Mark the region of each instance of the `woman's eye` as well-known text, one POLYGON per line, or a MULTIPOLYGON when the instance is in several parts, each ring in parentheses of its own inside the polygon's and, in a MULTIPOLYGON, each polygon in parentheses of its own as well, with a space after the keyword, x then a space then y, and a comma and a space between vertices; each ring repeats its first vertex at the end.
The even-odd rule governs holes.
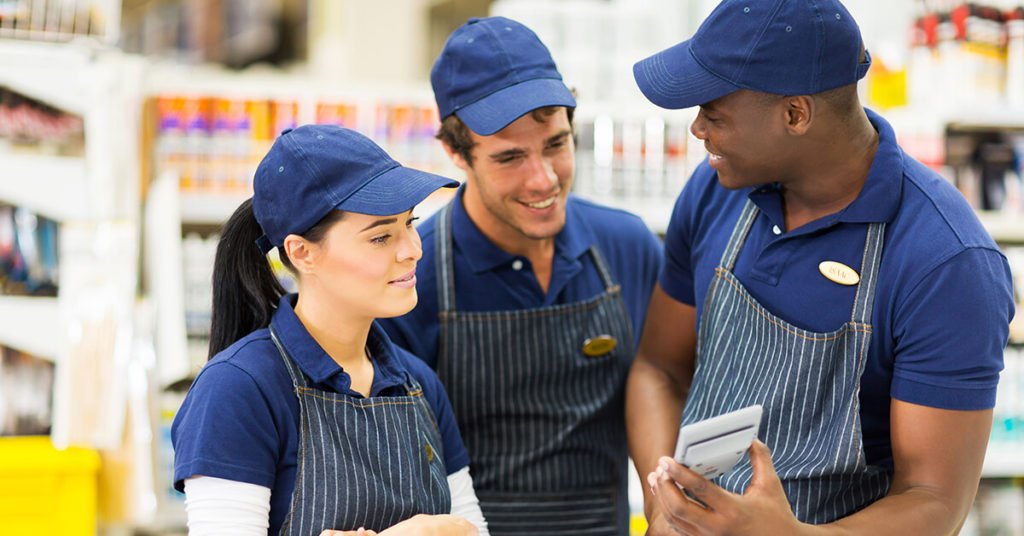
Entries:
POLYGON ((385 234, 383 235, 377 236, 370 239, 370 242, 377 245, 382 245, 386 244, 391 237, 391 234, 385 234))

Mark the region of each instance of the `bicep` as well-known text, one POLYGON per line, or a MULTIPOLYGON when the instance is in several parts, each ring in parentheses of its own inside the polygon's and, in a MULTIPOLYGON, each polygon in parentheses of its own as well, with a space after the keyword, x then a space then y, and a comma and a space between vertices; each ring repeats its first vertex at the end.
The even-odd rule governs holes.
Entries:
POLYGON ((912 490, 920 490, 931 493, 965 515, 973 499, 980 476, 992 423, 992 410, 977 410, 969 411, 941 409, 914 404, 893 399, 890 412, 894 473, 891 493, 902 493, 912 490))

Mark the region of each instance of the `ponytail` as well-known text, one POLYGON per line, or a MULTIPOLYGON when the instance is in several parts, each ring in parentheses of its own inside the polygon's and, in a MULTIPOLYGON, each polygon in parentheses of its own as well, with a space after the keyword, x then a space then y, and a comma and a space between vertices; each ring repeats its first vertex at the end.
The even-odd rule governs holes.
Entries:
POLYGON ((280 299, 286 292, 272 272, 266 256, 262 254, 255 242, 264 233, 255 218, 251 198, 242 203, 225 223, 216 251, 213 273, 213 297, 210 341, 208 359, 212 357, 251 332, 268 326, 280 299))

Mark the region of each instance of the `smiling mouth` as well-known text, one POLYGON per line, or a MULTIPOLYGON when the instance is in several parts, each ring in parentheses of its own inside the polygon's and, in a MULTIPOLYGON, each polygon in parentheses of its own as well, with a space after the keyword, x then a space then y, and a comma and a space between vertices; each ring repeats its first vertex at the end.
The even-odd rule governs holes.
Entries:
POLYGON ((556 200, 558 196, 554 196, 542 201, 530 203, 524 202, 525 205, 531 208, 538 209, 542 209, 550 207, 556 200))
POLYGON ((413 271, 405 275, 400 278, 391 281, 388 283, 399 283, 411 281, 415 276, 415 271, 413 271))

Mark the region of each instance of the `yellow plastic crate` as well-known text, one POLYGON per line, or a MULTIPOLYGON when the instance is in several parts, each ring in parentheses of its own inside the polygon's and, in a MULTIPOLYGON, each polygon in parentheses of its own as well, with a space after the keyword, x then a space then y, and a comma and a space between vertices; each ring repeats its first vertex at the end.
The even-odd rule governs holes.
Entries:
POLYGON ((98 454, 93 450, 78 448, 56 450, 48 437, 0 437, 0 532, 7 536, 51 534, 91 536, 96 535, 97 491, 97 473, 100 462, 98 454))

